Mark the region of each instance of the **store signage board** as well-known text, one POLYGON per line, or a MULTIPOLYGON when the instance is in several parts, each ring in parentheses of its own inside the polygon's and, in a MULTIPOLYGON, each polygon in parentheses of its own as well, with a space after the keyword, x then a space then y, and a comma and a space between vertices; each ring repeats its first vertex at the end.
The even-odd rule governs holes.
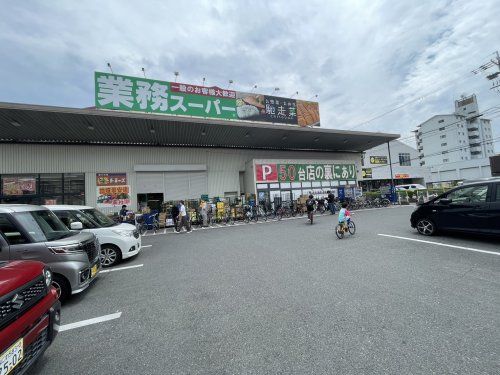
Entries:
POLYGON ((400 174, 395 174, 395 178, 398 179, 406 179, 410 178, 410 174, 407 174, 404 173, 400 174))
POLYGON ((151 113, 156 113, 228 120, 244 120, 304 126, 320 126, 319 103, 252 93, 239 92, 215 87, 210 87, 112 74, 99 72, 95 72, 95 102, 96 108, 151 113))
POLYGON ((370 156, 370 163, 373 164, 388 164, 388 160, 387 156, 370 156))
POLYGON ((373 178, 372 169, 373 168, 362 168, 362 178, 366 179, 370 179, 373 178))
POLYGON ((97 207, 120 207, 123 205, 131 205, 131 200, 130 195, 131 191, 130 187, 127 183, 127 177, 126 173, 97 173, 96 176, 97 207))
POLYGON ((356 180, 356 164, 289 164, 264 163, 255 165, 255 172, 256 182, 298 182, 321 181, 325 181, 356 180))
POLYGON ((127 177, 126 173, 99 173, 97 174, 96 175, 96 185, 99 186, 113 186, 126 185, 127 183, 127 177))

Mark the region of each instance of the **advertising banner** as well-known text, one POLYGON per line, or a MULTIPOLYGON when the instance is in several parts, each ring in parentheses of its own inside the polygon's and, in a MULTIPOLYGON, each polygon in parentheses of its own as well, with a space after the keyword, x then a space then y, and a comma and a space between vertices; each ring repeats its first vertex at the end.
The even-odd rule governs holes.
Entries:
POLYGON ((271 164, 255 164, 255 172, 256 182, 301 182, 316 181, 347 180, 354 181, 357 176, 355 164, 271 164))
POLYGON ((373 164, 388 164, 388 160, 387 156, 370 156, 370 163, 373 164))
POLYGON ((127 178, 126 173, 96 173, 97 199, 97 207, 115 207, 125 205, 130 205, 131 201, 130 196, 130 187, 127 183, 127 178))
POLYGON ((2 177, 2 190, 4 196, 25 195, 31 195, 36 194, 36 177, 2 177))
POLYGON ((246 120, 297 125, 302 126, 320 126, 318 103, 258 94, 238 92, 217 87, 207 87, 195 85, 147 79, 99 72, 95 72, 95 104, 97 108, 178 115, 229 120, 246 120))

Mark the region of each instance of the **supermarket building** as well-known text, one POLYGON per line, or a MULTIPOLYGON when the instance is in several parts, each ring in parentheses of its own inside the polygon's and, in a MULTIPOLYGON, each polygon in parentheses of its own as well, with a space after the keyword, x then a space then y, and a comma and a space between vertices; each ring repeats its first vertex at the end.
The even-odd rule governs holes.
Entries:
POLYGON ((199 199, 203 194, 212 197, 237 197, 243 194, 290 197, 313 192, 317 194, 331 189, 339 193, 339 187, 348 190, 356 186, 361 167, 362 151, 399 137, 391 134, 352 132, 319 128, 304 128, 272 124, 227 122, 215 120, 183 118, 176 116, 129 113, 91 109, 77 109, 0 103, 0 198, 2 203, 71 204, 85 204, 115 211, 117 206, 126 203, 135 209, 140 202, 160 200, 199 199), (98 202, 99 188, 107 187, 120 193, 120 186, 126 186, 130 202, 118 198, 114 205, 98 202), (356 168, 339 178, 329 175, 329 165, 333 171, 337 165, 356 168), (298 173, 302 167, 311 174, 302 178, 298 173), (285 181, 280 181, 280 170, 288 173, 285 181), (97 180, 99 175, 105 179, 101 185, 97 180), (325 179, 325 172, 331 178, 325 179))
POLYGON ((153 208, 165 201, 207 198, 236 198, 242 195, 256 197, 260 200, 280 197, 284 200, 294 199, 303 194, 321 195, 332 189, 338 195, 353 194, 361 174, 361 156, 363 151, 398 138, 396 134, 356 132, 251 120, 208 118, 94 108, 81 109, 7 103, 0 103, 0 202, 5 203, 63 204, 84 204, 98 207, 107 212, 116 212, 123 203, 135 210, 146 205, 153 208))

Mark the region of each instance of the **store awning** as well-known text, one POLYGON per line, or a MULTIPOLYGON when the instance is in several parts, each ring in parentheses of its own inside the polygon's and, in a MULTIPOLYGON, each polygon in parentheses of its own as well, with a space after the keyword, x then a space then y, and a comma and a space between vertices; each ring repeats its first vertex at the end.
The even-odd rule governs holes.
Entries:
POLYGON ((204 119, 167 115, 163 115, 92 109, 81 109, 34 105, 6 103, 0 103, 0 142, 19 143, 92 144, 115 145, 180 146, 197 147, 240 148, 262 149, 360 152, 398 138, 398 134, 348 131, 323 128, 309 128, 253 122, 204 119))

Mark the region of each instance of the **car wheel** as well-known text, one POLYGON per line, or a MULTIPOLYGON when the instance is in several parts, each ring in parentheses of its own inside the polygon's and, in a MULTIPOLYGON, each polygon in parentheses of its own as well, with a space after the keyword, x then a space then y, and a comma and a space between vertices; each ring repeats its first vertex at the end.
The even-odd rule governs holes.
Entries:
POLYGON ((102 245, 101 247, 101 251, 100 255, 101 265, 104 267, 110 267, 115 265, 121 261, 121 253, 119 249, 113 246, 109 245, 102 245))
POLYGON ((434 223, 429 219, 425 218, 418 220, 416 227, 418 232, 422 235, 428 236, 432 236, 436 231, 436 227, 434 223))
POLYGON ((52 286, 55 288, 60 301, 63 302, 71 295, 71 287, 68 281, 63 277, 59 275, 53 275, 52 282, 52 286))

